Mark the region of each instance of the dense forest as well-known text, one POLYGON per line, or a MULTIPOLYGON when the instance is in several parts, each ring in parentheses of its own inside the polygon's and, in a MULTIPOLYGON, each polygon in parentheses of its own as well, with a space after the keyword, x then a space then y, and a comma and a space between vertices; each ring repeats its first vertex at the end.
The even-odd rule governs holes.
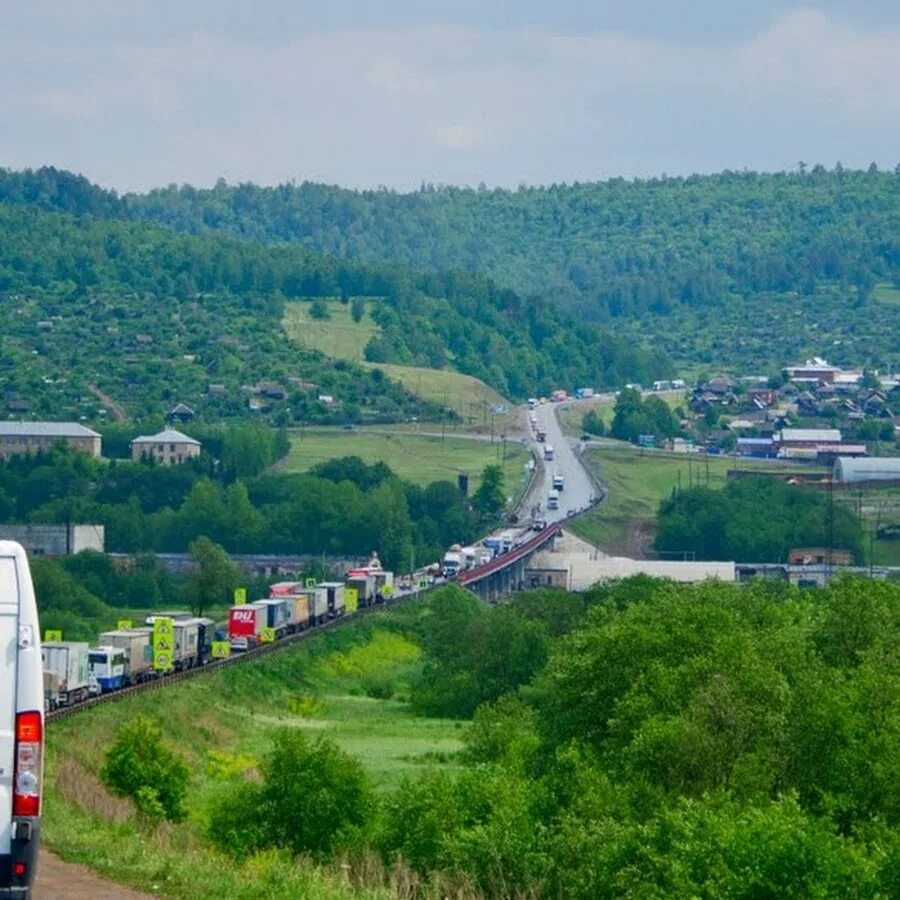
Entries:
POLYGON ((331 421, 337 413, 314 405, 321 392, 338 397, 343 421, 436 415, 436 410, 420 403, 376 372, 297 348, 281 329, 285 300, 364 297, 380 330, 365 352, 369 361, 449 367, 480 378, 515 399, 562 384, 615 385, 626 379, 648 379, 668 372, 662 355, 578 321, 548 300, 517 293, 477 274, 418 272, 386 263, 368 263, 325 256, 291 244, 265 245, 223 234, 185 235, 154 223, 105 218, 90 200, 98 191, 86 186, 83 200, 65 205, 66 185, 82 182, 55 172, 29 175, 46 179, 60 202, 47 204, 41 196, 9 197, 15 178, 6 173, 0 203, 0 295, 7 317, 1 345, 5 396, 34 405, 34 412, 77 412, 81 397, 111 396, 132 417, 162 412, 168 402, 185 401, 208 418, 246 414, 247 387, 264 380, 282 384, 294 395, 279 406, 283 421, 331 421), (210 396, 210 383, 220 389, 210 396))
POLYGON ((828 351, 841 361, 883 366, 895 358, 896 347, 883 333, 895 295, 881 293, 900 283, 900 173, 830 169, 819 165, 791 173, 726 172, 715 175, 523 188, 516 191, 424 186, 419 192, 355 191, 308 183, 267 188, 218 182, 211 190, 172 186, 142 195, 116 196, 74 176, 47 170, 0 176, 0 199, 95 216, 146 219, 189 233, 226 232, 242 239, 270 243, 289 242, 346 259, 393 263, 424 270, 482 273, 523 296, 540 296, 592 318, 616 320, 616 327, 652 340, 680 362, 736 363, 828 351))

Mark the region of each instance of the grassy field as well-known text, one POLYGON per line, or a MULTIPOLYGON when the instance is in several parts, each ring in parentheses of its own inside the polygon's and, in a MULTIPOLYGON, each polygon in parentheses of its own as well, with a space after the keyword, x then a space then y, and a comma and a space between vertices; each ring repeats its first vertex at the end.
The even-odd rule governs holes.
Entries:
POLYGON ((491 426, 496 434, 511 431, 510 418, 518 412, 501 394, 476 378, 453 371, 384 364, 378 364, 377 368, 382 369, 389 377, 402 383, 408 391, 424 399, 452 409, 461 417, 464 428, 490 433, 491 426), (505 407, 507 412, 497 412, 505 407))
POLYGON ((332 358, 361 362, 366 344, 379 329, 367 310, 359 323, 354 322, 351 316, 350 304, 344 304, 337 299, 325 301, 331 316, 327 319, 315 319, 310 314, 311 302, 305 301, 285 303, 285 314, 282 321, 283 328, 290 338, 303 347, 318 350, 332 358))
POLYGON ((303 472, 323 461, 337 457, 356 455, 368 463, 384 461, 401 477, 422 485, 438 480, 455 480, 459 473, 467 472, 470 477, 470 491, 474 491, 480 482, 480 474, 486 464, 502 463, 508 492, 516 498, 525 480, 525 464, 531 456, 523 445, 509 441, 505 446, 501 443, 462 437, 399 433, 382 433, 367 429, 346 432, 335 429, 305 429, 292 432, 290 454, 279 466, 282 471, 303 472))
POLYGON ((455 411, 463 423, 447 426, 453 430, 478 433, 511 433, 522 426, 520 411, 495 390, 476 378, 448 369, 438 370, 419 367, 368 363, 364 361, 364 349, 370 338, 378 332, 378 327, 367 311, 359 323, 353 322, 349 305, 336 300, 325 301, 331 316, 327 319, 315 319, 310 314, 311 302, 294 302, 286 304, 282 325, 289 337, 301 346, 320 351, 332 358, 345 359, 383 370, 388 377, 401 383, 412 394, 455 411))
POLYGON ((235 778, 249 777, 278 727, 299 728, 316 735, 324 734, 358 758, 380 791, 394 787, 402 776, 435 766, 457 766, 454 757, 461 746, 462 722, 413 717, 406 699, 409 679, 419 665, 419 646, 385 625, 385 615, 398 615, 395 610, 314 638, 270 656, 149 693, 106 704, 50 725, 43 833, 47 845, 65 859, 85 863, 116 880, 165 896, 191 898, 297 897, 389 897, 370 875, 371 889, 350 889, 347 882, 355 873, 290 860, 280 853, 264 853, 242 865, 210 849, 203 832, 210 802, 233 786, 235 778), (188 820, 181 825, 153 828, 138 818, 129 802, 109 795, 96 774, 119 723, 141 713, 159 721, 167 742, 184 755, 191 771, 188 820), (391 699, 373 699, 373 692, 391 699))
POLYGON ((882 283, 876 286, 873 291, 873 296, 876 301, 887 305, 900 306, 900 289, 891 285, 882 283))
POLYGON ((692 455, 645 451, 623 444, 621 446, 590 450, 590 455, 600 478, 608 488, 608 497, 602 504, 575 520, 571 530, 608 552, 636 557, 646 554, 652 545, 653 525, 659 504, 679 483, 683 488, 700 484, 720 489, 725 484, 727 471, 734 468, 770 470, 781 464, 720 457, 699 457, 692 455))

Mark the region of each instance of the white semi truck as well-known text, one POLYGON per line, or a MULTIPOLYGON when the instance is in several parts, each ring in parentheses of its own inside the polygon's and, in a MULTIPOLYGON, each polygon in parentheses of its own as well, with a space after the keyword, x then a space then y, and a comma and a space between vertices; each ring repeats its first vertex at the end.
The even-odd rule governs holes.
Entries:
POLYGON ((41 817, 44 716, 44 699, 40 633, 37 608, 26 552, 18 543, 0 540, 0 898, 25 898, 29 896, 36 869, 41 817))

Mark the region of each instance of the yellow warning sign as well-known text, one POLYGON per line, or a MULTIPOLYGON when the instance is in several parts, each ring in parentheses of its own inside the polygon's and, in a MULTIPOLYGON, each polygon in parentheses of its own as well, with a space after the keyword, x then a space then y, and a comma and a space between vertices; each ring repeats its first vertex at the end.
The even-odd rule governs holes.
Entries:
POLYGON ((231 649, 229 641, 214 641, 211 645, 211 654, 212 658, 218 659, 229 658, 231 649))
POLYGON ((263 643, 270 643, 276 641, 276 629, 268 627, 267 628, 263 628, 260 634, 260 641, 263 643))
POLYGON ((345 588, 344 594, 345 606, 346 611, 350 612, 358 610, 358 598, 359 596, 358 589, 354 588, 345 588))
POLYGON ((46 630, 44 636, 44 642, 61 642, 63 633, 61 630, 46 630))
POLYGON ((247 603, 247 589, 244 587, 238 587, 234 589, 234 605, 242 605, 247 603))
POLYGON ((152 663, 154 670, 163 672, 171 670, 174 666, 174 623, 171 617, 156 617, 153 622, 152 645, 152 663))
POLYGON ((117 630, 128 630, 133 628, 133 621, 129 619, 123 619, 117 621, 117 630))
POLYGON ((393 586, 389 585, 385 585, 381 591, 383 597, 388 598, 392 596, 394 591, 393 586))

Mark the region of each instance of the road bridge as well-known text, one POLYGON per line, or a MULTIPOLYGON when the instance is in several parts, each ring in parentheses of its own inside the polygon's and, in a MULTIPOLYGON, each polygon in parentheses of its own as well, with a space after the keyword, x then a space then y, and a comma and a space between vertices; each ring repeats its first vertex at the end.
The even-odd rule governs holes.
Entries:
POLYGON ((560 532, 559 526, 549 526, 505 553, 498 556, 485 564, 461 573, 456 580, 457 584, 472 591, 485 601, 494 601, 512 592, 526 587, 525 571, 532 556, 542 548, 549 546, 560 532))

